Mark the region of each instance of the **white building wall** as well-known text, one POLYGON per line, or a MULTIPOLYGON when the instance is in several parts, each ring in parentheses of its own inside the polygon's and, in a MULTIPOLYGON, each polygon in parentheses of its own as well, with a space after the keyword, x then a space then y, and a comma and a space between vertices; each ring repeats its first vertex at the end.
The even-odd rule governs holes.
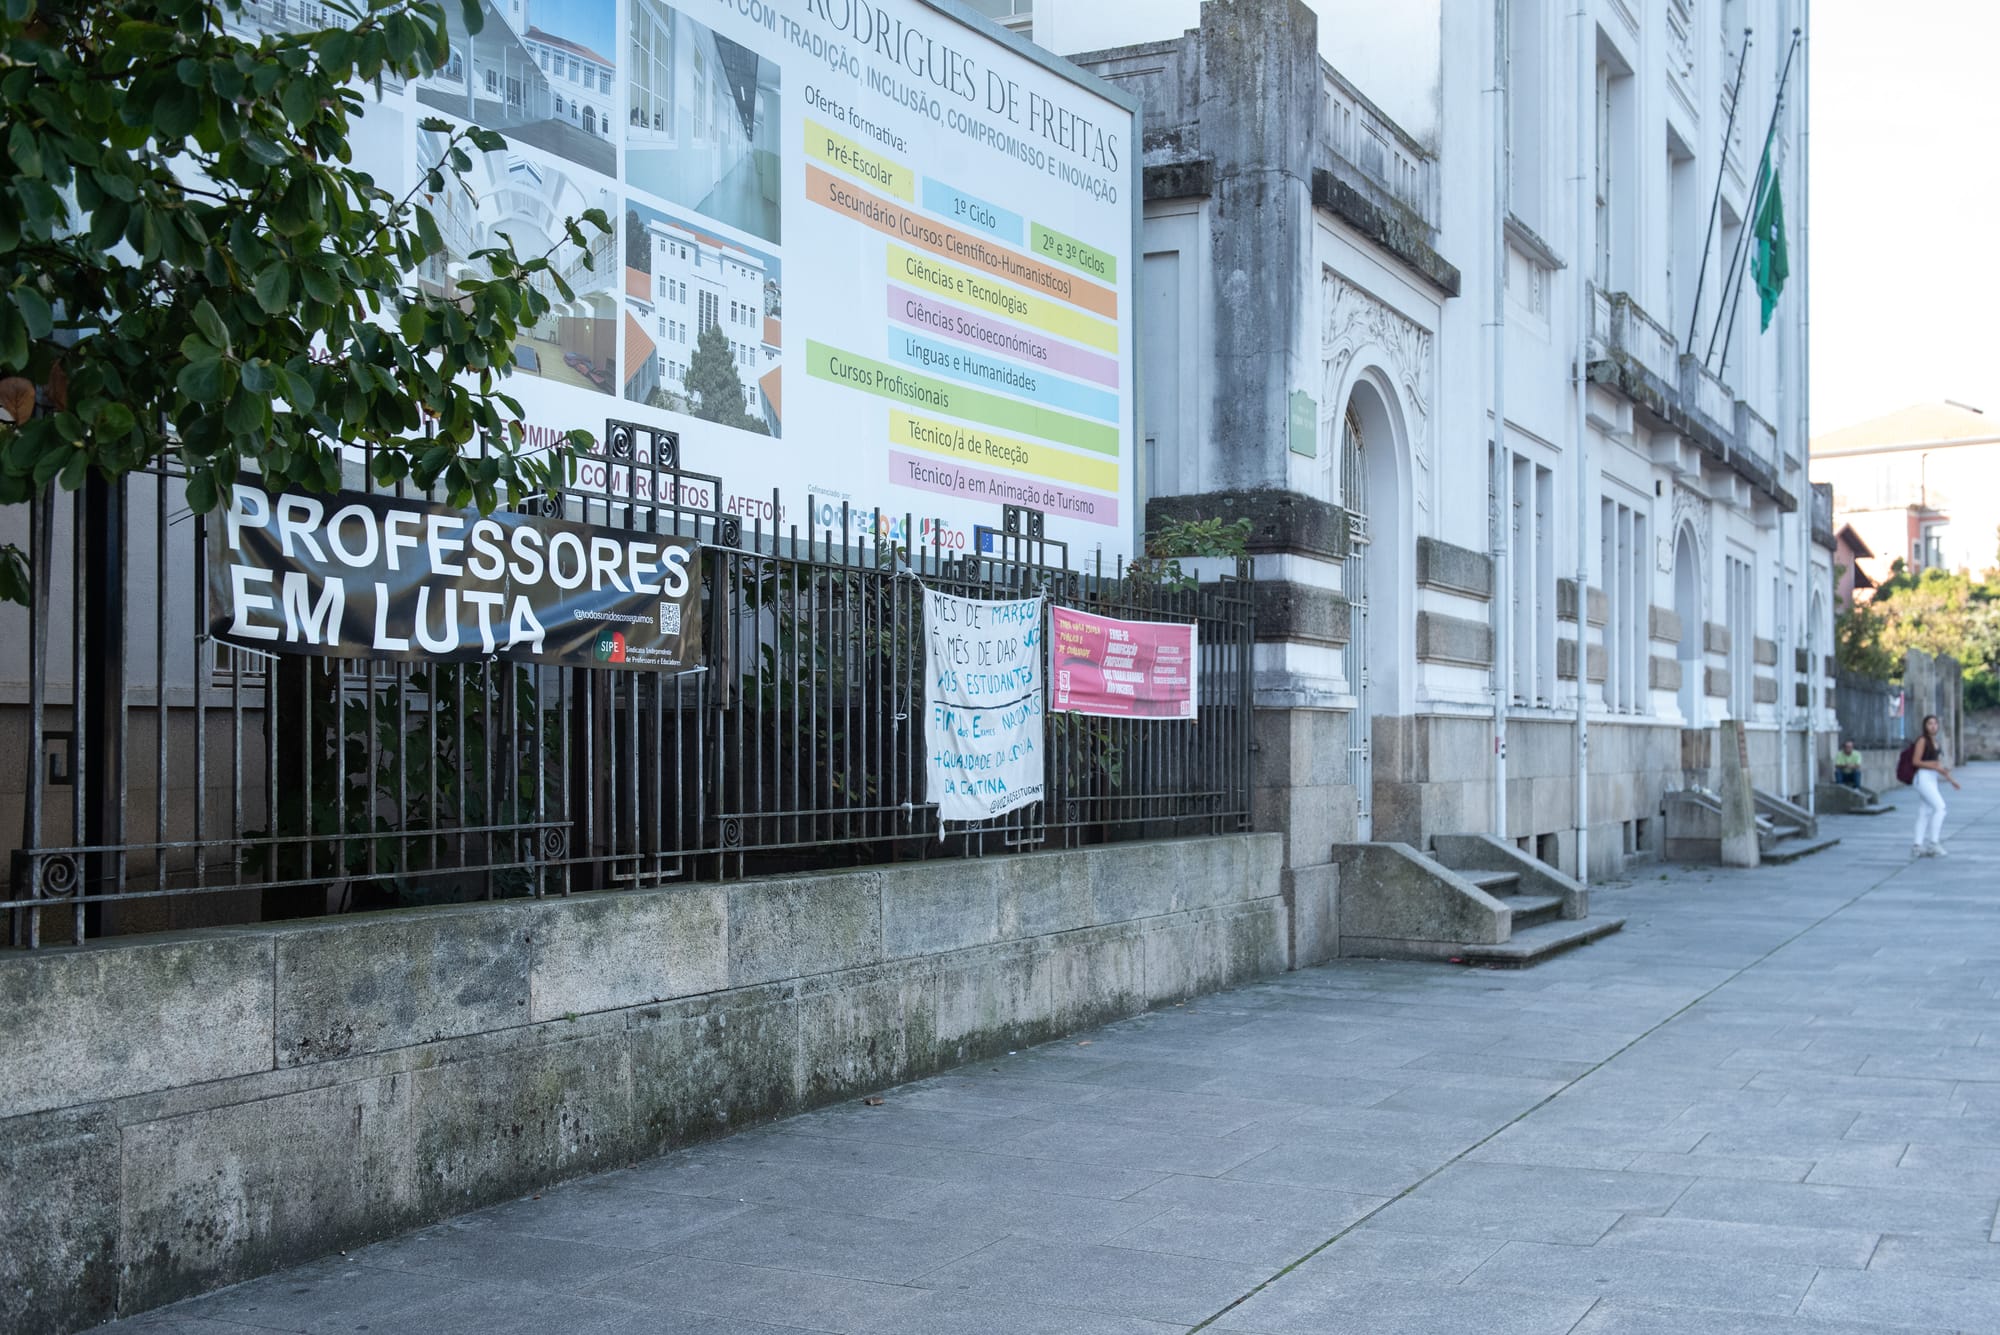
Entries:
MULTIPOLYGON (((1746 263, 1728 287, 1729 241, 1750 229, 1753 187, 1792 28, 1805 24, 1804 0, 1584 0, 1583 11, 1548 0, 1443 5, 1422 22, 1394 6, 1314 5, 1323 55, 1344 39, 1396 44, 1394 57, 1336 68, 1378 106, 1413 118, 1405 128, 1433 152, 1435 251, 1459 271, 1459 295, 1445 299, 1406 263, 1326 210, 1314 210, 1314 283, 1331 276, 1365 294, 1382 326, 1405 326, 1424 348, 1413 373, 1381 336, 1331 351, 1323 297, 1293 340, 1287 377, 1318 402, 1319 457, 1290 456, 1281 486, 1338 503, 1338 430, 1353 386, 1368 376, 1391 388, 1408 479, 1407 512, 1395 518, 1394 553, 1378 544, 1367 560, 1404 559, 1419 537, 1501 554, 1490 450, 1499 333, 1510 468, 1529 492, 1529 571, 1496 570, 1497 607, 1526 649, 1520 690, 1510 670, 1407 658, 1392 700, 1375 712, 1490 718, 1496 692, 1516 697, 1508 727, 1572 739, 1579 688, 1598 745, 1678 773, 1678 730, 1728 716, 1732 700, 1705 696, 1710 667, 1751 682, 1733 704, 1759 732, 1753 759, 1760 787, 1806 792, 1803 688, 1817 727, 1830 727, 1820 669, 1830 643, 1831 561, 1807 536, 1806 420, 1805 51, 1799 51, 1772 143, 1786 214, 1791 274, 1766 332, 1746 263), (1664 426, 1612 385, 1578 386, 1579 351, 1588 366, 1636 358, 1670 399, 1704 406, 1729 450, 1762 456, 1770 483, 1802 506, 1790 515, 1746 477, 1697 448, 1697 432, 1664 426), (1690 622, 1697 682, 1684 712, 1671 631, 1677 599, 1676 540, 1685 527, 1699 552, 1690 622), (1737 302, 1726 364, 1718 340, 1703 379, 1680 365, 1690 347, 1701 364, 1722 301, 1737 302), (1753 28, 1734 133, 1724 131, 1743 27, 1753 28), (1507 43, 1514 107, 1496 91, 1495 50, 1505 24, 1519 34, 1507 43), (1560 620, 1558 583, 1581 579, 1583 616, 1560 620), (1563 679, 1550 669, 1583 625, 1582 668, 1563 679), (1727 556, 1748 564, 1731 617, 1727 556), (1717 223, 1704 265, 1701 240, 1721 177, 1717 223), (1505 330, 1495 329, 1495 288, 1505 273, 1505 330), (1525 621, 1511 613, 1513 581, 1524 578, 1525 621), (1701 287, 1698 333, 1688 336, 1697 280, 1701 287)), ((1150 494, 1195 494, 1219 487, 1203 447, 1221 358, 1203 341, 1210 229, 1227 226, 1207 199, 1173 199, 1148 204, 1141 370, 1150 494)), ((1035 38, 1072 52, 1174 38, 1201 21, 1195 0, 1035 0, 1035 38)), ((1355 698, 1338 654, 1291 644, 1259 646, 1260 674, 1291 674, 1294 706, 1345 709, 1355 698)), ((1412 584, 1389 626, 1369 626, 1406 644, 1414 616, 1490 617, 1484 603, 1412 584)), ((1291 559, 1284 580, 1338 590, 1340 564, 1291 559)))

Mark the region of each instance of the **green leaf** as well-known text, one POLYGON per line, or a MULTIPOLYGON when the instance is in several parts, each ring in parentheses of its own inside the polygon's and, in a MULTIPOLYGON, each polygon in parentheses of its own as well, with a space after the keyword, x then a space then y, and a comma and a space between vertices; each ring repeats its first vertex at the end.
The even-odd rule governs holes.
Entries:
POLYGON ((213 348, 225 351, 230 347, 231 340, 220 316, 210 302, 205 297, 198 301, 192 313, 196 327, 213 348))
MULTIPOLYGON (((25 605, 30 602, 32 586, 29 568, 25 555, 17 545, 10 543, 0 549, 0 600, 25 605)), ((14 8, 10 0, 9 9, 14 8)))
POLYGON ((87 476, 90 463, 90 456, 86 451, 79 449, 70 452, 59 473, 59 484, 64 490, 73 492, 82 486, 87 476))
POLYGON ((30 286, 24 285, 14 289, 11 295, 30 338, 37 341, 49 338, 53 328, 53 319, 50 305, 40 292, 30 286))
POLYGON ((289 268, 283 262, 274 262, 263 269, 257 276, 254 289, 257 302, 264 311, 273 315, 283 312, 290 305, 291 285, 289 268))
POLYGON ((187 481, 186 498, 190 509, 197 514, 206 514, 216 509, 219 500, 213 471, 205 468, 197 468, 190 473, 187 481))
POLYGON ((196 91, 176 82, 160 85, 160 93, 151 103, 149 111, 152 128, 158 141, 165 146, 172 146, 184 139, 195 129, 200 119, 202 107, 201 100, 196 91))
POLYGON ((480 33, 484 25, 484 6, 480 0, 461 0, 461 17, 468 33, 475 36, 480 33))
POLYGON ((9 154, 20 173, 31 177, 40 177, 43 173, 42 155, 33 130, 24 122, 16 121, 9 131, 8 140, 9 154))
POLYGON ((189 399, 197 403, 212 403, 221 397, 223 392, 222 362, 217 358, 201 361, 191 361, 184 366, 176 378, 176 388, 189 399))
POLYGON ((278 393, 294 412, 304 413, 312 411, 316 398, 309 380, 282 366, 273 368, 278 393))
POLYGON ((25 369, 29 358, 29 340, 26 326, 11 305, 0 305, 0 367, 12 370, 25 369))

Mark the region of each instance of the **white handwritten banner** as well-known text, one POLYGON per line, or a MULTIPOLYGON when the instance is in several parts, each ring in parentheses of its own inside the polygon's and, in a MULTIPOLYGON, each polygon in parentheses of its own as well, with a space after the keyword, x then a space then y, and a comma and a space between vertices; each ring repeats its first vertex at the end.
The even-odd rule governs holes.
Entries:
POLYGON ((942 821, 985 821, 1042 799, 1044 787, 1044 676, 1042 664, 1042 599, 990 601, 962 598, 925 589, 927 801, 938 806, 942 821))

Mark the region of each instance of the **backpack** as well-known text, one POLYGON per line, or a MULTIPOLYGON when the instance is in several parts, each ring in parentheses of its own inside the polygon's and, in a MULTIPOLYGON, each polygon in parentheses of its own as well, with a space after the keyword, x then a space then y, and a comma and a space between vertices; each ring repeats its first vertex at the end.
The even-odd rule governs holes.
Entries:
POLYGON ((1915 763, 1915 752, 1918 742, 1913 742, 1899 754, 1896 766, 1896 777, 1899 782, 1906 785, 1913 784, 1917 771, 1915 763))

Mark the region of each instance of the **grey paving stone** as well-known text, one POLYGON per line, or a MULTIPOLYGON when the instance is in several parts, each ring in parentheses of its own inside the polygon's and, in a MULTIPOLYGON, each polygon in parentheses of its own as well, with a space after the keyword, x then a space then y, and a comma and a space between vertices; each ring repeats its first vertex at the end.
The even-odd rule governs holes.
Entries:
POLYGON ((1217 1075, 1201 1087, 1203 1091, 1218 1091, 1245 1097, 1289 1101, 1312 1108, 1367 1107, 1406 1088, 1411 1081, 1397 1077, 1393 1067, 1376 1076, 1362 1077, 1353 1074, 1350 1066, 1345 1074, 1311 1074, 1296 1072, 1235 1072, 1217 1075))
POLYGON ((1699 1265, 1690 1265, 1684 1256, 1631 1247, 1581 1247, 1510 1241, 1464 1282, 1473 1287, 1487 1286, 1542 1293, 1637 1297, 1658 1305, 1700 1307, 1785 1315, 1793 1314, 1817 1273, 1815 1266, 1705 1255, 1699 1265))
POLYGON ((955 1221, 894 1219, 856 1213, 837 1213, 794 1207, 755 1206, 723 1222, 678 1240, 672 1247, 673 1254, 778 1269, 904 1284, 947 1262, 969 1254, 1005 1235, 1003 1230, 975 1215, 955 1221))
POLYGON ((1259 1335, 1443 1335, 1477 1331, 1484 1335, 1566 1335, 1594 1302, 1590 1297, 1536 1294, 1407 1283, 1371 1277, 1307 1276, 1295 1270, 1228 1312, 1213 1330, 1259 1335))
POLYGON ((786 1122, 777 1126, 746 1131, 691 1152, 693 1157, 704 1159, 745 1158, 767 1163, 802 1163, 820 1167, 872 1173, 922 1175, 940 1158, 940 1152, 929 1148, 811 1134, 803 1127, 786 1122))
POLYGON ((1888 1234, 1882 1238, 1867 1266, 1870 1270, 1912 1271, 2000 1282, 2000 1242, 1948 1239, 1905 1234, 1888 1234))
POLYGON ((349 1260, 358 1265, 422 1275, 561 1291, 576 1290, 605 1276, 639 1266, 655 1253, 651 1250, 552 1238, 524 1239, 475 1214, 356 1251, 349 1260))
MULTIPOLYGON (((1570 1335, 1698 1335, 1885 1335, 1885 1327, 1873 1322, 1861 1323, 1709 1310, 1695 1312, 1688 1308, 1656 1306, 1616 1298, 1600 1301, 1574 1328, 1570 1335)), ((1894 1335, 1956 1335, 1943 1329, 1897 1326, 1894 1335)))
POLYGON ((869 1335, 1011 1335, 1176 1335, 1189 1329, 1186 1324, 1161 1322, 1020 1299, 985 1299, 964 1293, 931 1291, 918 1294, 911 1302, 884 1315, 877 1325, 867 1328, 869 1335))
POLYGON ((1307 1187, 1378 1196, 1394 1196, 1419 1182, 1436 1168, 1436 1158, 1421 1154, 1396 1155, 1349 1151, 1335 1144, 1292 1140, 1231 1168, 1228 1177, 1248 1181, 1307 1187))
POLYGON ((1881 1235, 1865 1231, 1743 1223, 1672 1216, 1658 1217, 1632 1215, 1623 1218, 1596 1244, 1601 1247, 1628 1246, 1695 1256, 1714 1256, 1860 1269, 1869 1266, 1881 1235))
POLYGON ((1573 1145, 1539 1130, 1523 1125, 1469 1151, 1464 1159, 1469 1162, 1580 1168, 1607 1171, 1618 1171, 1630 1166, 1637 1155, 1630 1149, 1604 1149, 1573 1145))
POLYGON ((1541 1205, 1623 1212, 1658 1213, 1668 1210, 1695 1183, 1692 1177, 1642 1172, 1609 1172, 1577 1169, 1462 1162, 1444 1167, 1415 1194, 1414 1199, 1448 1203, 1541 1205))
POLYGON ((228 1323, 179 1314, 179 1307, 158 1310, 113 1323, 99 1329, 112 1330, 128 1335, 244 1335, 245 1326, 232 1322, 228 1323))
POLYGON ((1295 1221, 1309 1224, 1331 1236, 1385 1203, 1385 1197, 1236 1179, 1175 1176, 1164 1179, 1126 1199, 1127 1206, 1192 1210, 1208 1214, 1260 1220, 1295 1221))
MULTIPOLYGON (((359 1264, 337 1256, 242 1284, 164 1310, 177 1318, 277 1330, 312 1331, 350 1330, 361 1324, 383 1324, 436 1294, 464 1292, 467 1286, 457 1282, 359 1264)), ((119 1322, 105 1329, 122 1330, 132 1323, 119 1322)))
POLYGON ((802 1134, 895 1146, 911 1146, 936 1149, 977 1148, 1019 1132, 1026 1120, 1019 1111, 998 1115, 983 1110, 924 1108, 898 1094, 875 1107, 851 1102, 794 1119, 786 1125, 802 1134))
POLYGON ((935 1184, 878 1212, 889 1217, 925 1222, 956 1223, 975 1220, 996 1234, 1091 1243, 1102 1242, 1139 1225, 1172 1207, 1168 1202, 1147 1199, 1145 1192, 1126 1200, 1055 1193, 1006 1182, 949 1182, 935 1184))
POLYGON ((1938 1146, 1966 1146, 1985 1147, 2000 1146, 2000 1116, 1973 1115, 1969 1116, 1948 1113, 1864 1112, 1854 1119, 1844 1134, 1847 1140, 1924 1144, 1938 1146))
POLYGON ((899 1177, 803 1163, 769 1163, 753 1159, 680 1158, 657 1161, 630 1170, 626 1177, 633 1190, 710 1198, 732 1203, 805 1205, 823 1209, 891 1213, 898 1203, 918 1197, 937 1183, 935 1178, 899 1177))
POLYGON ((1401 1069, 1411 1071, 1427 1071, 1454 1074, 1483 1074, 1507 1077, 1523 1077, 1566 1083, 1581 1078, 1595 1069, 1593 1063, 1524 1057, 1503 1050, 1471 1053, 1432 1052, 1406 1063, 1401 1069))
POLYGON ((1397 1232, 1502 1241, 1513 1239, 1588 1245, 1602 1237, 1621 1218, 1618 1210, 1526 1205, 1501 1200, 1473 1203, 1436 1201, 1408 1197, 1390 1203, 1360 1226, 1364 1231, 1379 1228, 1397 1232))
POLYGON ((1081 1124, 1073 1122, 1041 1122, 1013 1136, 993 1142, 985 1148, 990 1154, 1155 1172, 1218 1175, 1259 1156, 1277 1137, 1276 1131, 1259 1125, 1242 1134, 1227 1136, 1141 1131, 1130 1127, 1081 1124))
MULTIPOLYGON (((644 1310, 623 1308, 606 1324, 592 1328, 590 1335, 797 1335, 802 1331, 830 1331, 835 1328, 761 1322, 738 1318, 720 1317, 711 1313, 678 1311, 654 1307, 644 1310)), ((508 1328, 504 1322, 498 1328, 508 1328)))
POLYGON ((721 1262, 682 1256, 665 1256, 591 1286, 591 1296, 651 1311, 704 1314, 718 1318, 754 1321, 825 1331, 870 1330, 918 1298, 920 1291, 907 1286, 721 1262))
POLYGON ((1261 1126, 1284 1124, 1308 1109, 1309 1105, 1280 1098, 1254 1097, 1226 1091, 1223 1085, 1206 1091, 1166 1091, 1140 1087, 1109 1087, 1091 1102, 1039 1111, 1026 1120, 1124 1128, 1192 1135, 1227 1136, 1261 1126))
POLYGON ((1712 1153, 1669 1154, 1650 1152, 1644 1152, 1632 1157, 1626 1167, 1634 1171, 1648 1171, 1692 1176, 1785 1182, 1801 1182, 1814 1168, 1816 1160, 1712 1153))
POLYGON ((965 1292, 987 1297, 1010 1297, 1032 1292, 1041 1301, 1093 1311, 1189 1325, 1207 1318, 1266 1277, 1268 1271, 1256 1267, 1101 1246, 1071 1246, 1010 1238, 926 1275, 923 1286, 945 1292, 965 1292))
POLYGON ((752 1207, 747 1204, 705 1197, 638 1190, 628 1174, 616 1173, 561 1186, 539 1196, 482 1211, 475 1218, 503 1232, 645 1250, 662 1250, 675 1240, 701 1230, 752 1207))
POLYGON ((1322 1273, 1337 1277, 1371 1276, 1416 1283, 1458 1284, 1492 1256, 1503 1243, 1497 1238, 1452 1238, 1400 1233, 1380 1228, 1365 1228, 1352 1231, 1299 1268, 1300 1272, 1322 1273))
POLYGON ((1296 1262, 1331 1240, 1334 1231, 1307 1223, 1216 1214, 1180 1207, 1162 1213, 1137 1226, 1107 1240, 1107 1246, 1239 1263, 1264 1268, 1268 1274, 1296 1262))
POLYGON ((1115 1199, 1126 1198, 1169 1176, 1166 1172, 984 1153, 964 1153, 942 1160, 932 1168, 936 1180, 971 1184, 990 1183, 1025 1187, 1052 1193, 1115 1199))
MULTIPOLYGON (((476 1285, 454 1292, 425 1294, 425 1300, 384 1320, 370 1323, 371 1328, 420 1332, 424 1335, 486 1335, 497 1327, 535 1330, 575 1332, 579 1335, 608 1335, 619 1328, 629 1330, 630 1313, 617 1304, 574 1293, 524 1292, 503 1286, 476 1285)), ((673 1335, 675 1325, 655 1323, 653 1329, 663 1335, 673 1335)), ((336 1328, 354 1331, 355 1324, 336 1328)))
POLYGON ((1428 1156, 1440 1163, 1482 1141, 1502 1124, 1493 1120, 1363 1108, 1338 1108, 1310 1110, 1286 1124, 1284 1130, 1296 1139, 1308 1136, 1351 1150, 1428 1156))
POLYGON ((1801 1315, 1873 1322, 1902 1326, 1919 1325, 1974 1332, 2000 1330, 2000 1282, 1914 1272, 1825 1270, 1818 1275, 1799 1310, 1801 1315))
POLYGON ((1843 1227, 1882 1232, 1903 1231, 1962 1237, 1987 1236, 1995 1215, 1994 1198, 1876 1188, 1747 1182, 1700 1179, 1674 1205, 1669 1214, 1684 1217, 1829 1228, 1843 1227))

